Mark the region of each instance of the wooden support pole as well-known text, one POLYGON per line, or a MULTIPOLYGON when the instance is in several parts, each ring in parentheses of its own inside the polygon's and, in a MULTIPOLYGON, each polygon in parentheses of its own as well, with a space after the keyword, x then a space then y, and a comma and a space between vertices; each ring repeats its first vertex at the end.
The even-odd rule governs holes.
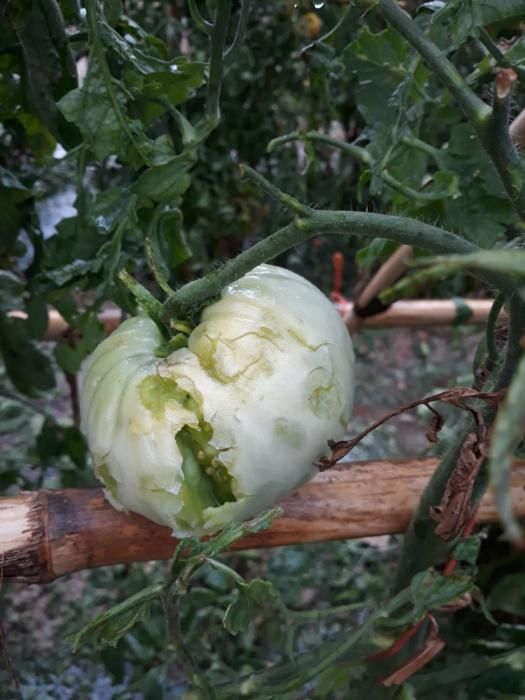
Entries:
MULTIPOLYGON (((359 327, 380 329, 379 328, 441 326, 450 326, 460 318, 458 305, 460 301, 448 300, 429 300, 417 300, 397 301, 384 312, 360 319, 359 327)), ((461 304, 465 304, 471 312, 470 316, 461 323, 479 324, 487 319, 493 300, 461 299, 461 304)), ((353 322, 354 316, 352 303, 341 303, 338 308, 349 330, 353 330, 353 322)))
MULTIPOLYGON (((396 302, 384 312, 360 320, 360 327, 373 328, 415 327, 430 326, 447 326, 452 324, 458 319, 458 304, 452 300, 411 300, 396 302)), ((484 300, 462 299, 462 303, 466 304, 472 313, 466 322, 471 323, 481 323, 485 321, 492 305, 492 300, 484 300)), ((70 326, 56 310, 50 310, 48 328, 45 336, 45 340, 57 340, 65 334, 70 326)), ((99 320, 104 326, 107 332, 111 333, 121 323, 122 311, 117 307, 104 310, 99 316, 99 320)), ((353 316, 353 304, 349 302, 340 302, 337 306, 346 324, 350 326, 350 320, 353 316)), ((10 315, 25 318, 26 313, 13 310, 10 315)))
MULTIPOLYGON (((0 498, 0 578, 26 583, 44 583, 78 570, 122 563, 167 559, 172 555, 177 542, 168 528, 159 526, 138 515, 119 512, 106 502, 100 489, 68 489, 64 490, 27 492, 16 496, 0 498)), ((346 463, 318 475, 310 482, 282 502, 285 516, 274 522, 269 530, 246 538, 234 544, 235 549, 259 548, 397 533, 404 532, 423 490, 438 462, 432 458, 397 461, 354 462, 346 463)), ((512 499, 516 514, 525 517, 525 460, 515 462, 512 478, 512 499)), ((483 499, 478 515, 479 522, 497 521, 497 512, 490 494, 483 499)))

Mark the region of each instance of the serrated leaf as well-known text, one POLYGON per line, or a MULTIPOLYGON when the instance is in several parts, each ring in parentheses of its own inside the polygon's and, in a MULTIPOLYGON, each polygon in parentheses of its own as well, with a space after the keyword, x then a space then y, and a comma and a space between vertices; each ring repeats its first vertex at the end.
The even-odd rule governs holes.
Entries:
POLYGON ((525 436, 525 354, 523 354, 513 379, 502 402, 499 407, 492 433, 489 455, 489 473, 495 501, 507 536, 514 542, 523 542, 524 535, 513 511, 510 489, 510 482, 513 458, 519 444, 525 436))
POLYGON ((431 24, 431 29, 433 36, 440 27, 446 27, 449 41, 455 47, 461 45, 470 37, 477 37, 481 28, 490 25, 503 24, 509 22, 515 22, 525 17, 525 8, 521 0, 478 0, 474 2, 466 2, 462 0, 450 0, 446 3, 441 3, 441 7, 436 3, 425 3, 424 7, 431 10, 435 10, 431 24))
POLYGON ((277 594, 274 590, 271 582, 260 579, 255 579, 247 583, 238 585, 236 597, 228 607, 223 618, 223 623, 225 627, 230 633, 234 635, 246 629, 253 617, 254 611, 271 602, 277 598, 277 594))
POLYGON ((54 289, 72 285, 78 282, 89 275, 99 273, 103 267, 104 261, 101 257, 90 260, 77 260, 74 262, 55 269, 40 273, 35 277, 34 282, 35 288, 38 292, 43 293, 54 289))
POLYGON ((357 75, 358 79, 356 94, 359 110, 363 115, 368 125, 373 129, 377 129, 378 125, 390 126, 396 111, 396 106, 390 102, 385 101, 385 96, 390 96, 404 79, 406 75, 408 60, 408 48, 406 43, 395 29, 388 28, 378 33, 372 32, 365 26, 359 33, 357 37, 345 50, 343 56, 347 70, 357 75))
POLYGON ((150 606, 159 599, 163 589, 161 584, 155 584, 145 588, 136 594, 105 612, 95 618, 77 633, 69 637, 75 653, 81 643, 91 642, 96 645, 107 645, 114 646, 122 636, 136 624, 147 619, 150 606))
MULTIPOLYGON (((102 70, 95 56, 91 56, 89 67, 83 86, 67 93, 57 104, 67 121, 74 123, 80 129, 85 141, 89 145, 98 161, 114 153, 125 157, 130 145, 129 138, 123 129, 104 80, 102 70)), ((126 95, 117 83, 113 83, 113 91, 118 109, 125 110, 126 106, 126 95)))

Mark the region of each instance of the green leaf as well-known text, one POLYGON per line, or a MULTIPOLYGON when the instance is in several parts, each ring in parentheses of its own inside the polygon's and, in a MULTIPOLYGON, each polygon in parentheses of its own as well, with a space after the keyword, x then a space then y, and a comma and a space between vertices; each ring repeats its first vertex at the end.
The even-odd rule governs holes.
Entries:
POLYGON ((35 290, 41 293, 71 285, 78 283, 84 278, 90 275, 99 273, 103 267, 104 263, 103 258, 96 258, 91 260, 77 260, 74 262, 37 275, 34 280, 35 290))
POLYGON ((477 561, 481 545, 481 538, 477 535, 475 535, 460 541, 454 548, 452 555, 457 561, 470 565, 475 565, 477 561))
POLYGON ((63 426, 54 422, 46 421, 42 427, 36 441, 37 453, 43 465, 55 465, 57 459, 65 456, 69 457, 75 466, 81 469, 85 469, 87 462, 87 445, 83 436, 75 426, 63 426))
POLYGON ((163 212, 159 220, 157 228, 157 234, 155 238, 158 250, 158 257, 163 263, 164 275, 169 278, 171 272, 190 258, 192 254, 182 229, 182 213, 178 208, 163 212))
POLYGON ((115 646, 119 639, 136 624, 147 619, 152 604, 159 601, 163 588, 161 584, 155 584, 147 587, 118 605, 99 615, 78 632, 70 637, 74 653, 82 643, 91 642, 98 646, 103 645, 115 646))
POLYGON ((89 207, 88 216, 88 222, 94 226, 100 234, 106 235, 110 233, 117 227, 128 208, 130 200, 130 195, 125 189, 118 187, 113 187, 98 193, 96 197, 89 207))
POLYGON ((507 574, 497 580, 491 589, 486 601, 487 605, 490 610, 503 612, 520 617, 525 617, 525 573, 521 572, 507 574))
POLYGON ((490 446, 488 467, 495 500, 506 534, 512 542, 523 542, 525 537, 513 511, 510 488, 510 482, 513 458, 519 444, 525 436, 525 354, 523 354, 513 379, 502 402, 499 407, 494 426, 490 446))
POLYGON ((33 339, 42 339, 48 327, 48 309, 46 303, 42 297, 34 295, 29 300, 26 305, 27 321, 28 332, 33 339))
POLYGON ((194 151, 187 151, 175 157, 168 163, 150 168, 140 175, 131 187, 131 191, 139 196, 142 200, 160 202, 174 199, 185 193, 192 181, 187 173, 196 161, 196 155, 194 151))
POLYGON ((95 56, 91 56, 89 67, 83 86, 68 93, 58 102, 58 107, 68 121, 76 124, 97 159, 101 160, 109 155, 117 154, 126 159, 130 144, 129 139, 121 124, 117 110, 126 110, 126 96, 117 80, 112 84, 113 92, 109 93, 103 76, 101 67, 95 56))
POLYGON ((55 2, 51 0, 29 3, 28 11, 23 17, 19 17, 17 30, 22 49, 27 76, 32 110, 58 141, 69 147, 76 145, 79 139, 78 131, 67 124, 57 109, 56 102, 67 92, 75 87, 77 82, 75 61, 68 44, 63 18, 55 2))
POLYGON ((95 309, 87 314, 83 314, 79 316, 75 315, 67 319, 71 325, 75 332, 76 338, 74 345, 70 345, 65 341, 60 342, 55 346, 54 355, 59 365, 62 369, 70 374, 75 374, 80 370, 82 362, 86 356, 92 352, 105 336, 105 332, 102 325, 99 321, 95 309))
POLYGON ((31 342, 26 321, 21 319, 4 316, 0 314, 0 349, 8 376, 16 388, 21 392, 34 397, 41 392, 49 391, 55 387, 55 378, 53 366, 48 357, 37 349, 35 345, 31 342))
POLYGON ((385 96, 391 96, 407 75, 408 55, 407 45, 398 32, 391 28, 375 33, 364 27, 353 42, 345 49, 343 57, 347 70, 356 75, 358 79, 356 94, 359 110, 372 130, 391 126, 396 114, 397 108, 392 102, 385 100, 385 96))
POLYGON ((245 584, 239 584, 237 590, 235 599, 231 602, 226 611, 224 616, 223 623, 226 629, 233 635, 245 630, 251 622, 254 614, 254 610, 260 610, 261 607, 275 600, 278 596, 274 590, 271 582, 257 578, 245 584))
POLYGON ((395 242, 379 238, 374 238, 370 244, 357 251, 356 258, 357 263, 362 267, 369 268, 378 263, 383 262, 395 251, 398 246, 395 242))
POLYGON ((14 174, 0 165, 0 209, 2 213, 2 227, 0 235, 0 252, 5 254, 10 252, 16 240, 20 229, 23 225, 28 214, 24 205, 24 203, 32 198, 32 194, 31 190, 25 187, 14 174))
POLYGON ((432 18, 431 28, 435 36, 436 30, 445 27, 449 41, 455 47, 461 45, 470 37, 478 37, 480 28, 485 26, 510 23, 511 25, 525 17, 525 9, 521 0, 478 0, 474 2, 466 2, 462 0, 450 0, 446 3, 426 3, 422 7, 432 10, 437 9, 432 18))
MULTIPOLYGON (((492 657, 481 657, 471 654, 467 654, 457 663, 450 663, 441 669, 426 673, 419 673, 411 678, 410 683, 417 692, 435 691, 448 686, 456 688, 462 683, 477 678, 483 678, 484 673, 489 673, 493 669, 500 668, 509 678, 514 668, 523 683, 523 671, 525 659, 525 647, 520 647, 492 657)), ((474 695, 474 698, 486 697, 486 692, 491 687, 490 683, 485 683, 483 690, 479 695, 474 695)))
POLYGON ((439 607, 459 597, 473 589, 474 584, 471 578, 462 574, 455 574, 448 576, 444 576, 439 574, 433 570, 428 570, 415 575, 410 585, 412 599, 414 603, 417 618, 427 610, 439 607))

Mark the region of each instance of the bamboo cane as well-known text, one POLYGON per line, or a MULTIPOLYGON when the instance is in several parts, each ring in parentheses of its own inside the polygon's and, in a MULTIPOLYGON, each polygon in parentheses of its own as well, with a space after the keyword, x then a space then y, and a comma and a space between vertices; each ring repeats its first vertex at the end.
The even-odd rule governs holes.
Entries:
MULTIPOLYGON (((447 326, 453 324, 458 318, 458 302, 451 300, 412 300, 396 302, 384 312, 360 320, 360 327, 373 328, 417 327, 428 326, 447 326)), ((463 299, 460 301, 470 308, 471 314, 465 322, 476 324, 486 320, 492 304, 492 300, 463 299)), ((64 318, 52 308, 49 312, 48 328, 44 340, 58 340, 70 329, 64 318)), ((121 323, 122 311, 116 307, 105 310, 99 314, 99 319, 105 328, 106 332, 110 333, 121 323)), ((349 302, 341 302, 336 305, 348 327, 353 316, 353 304, 349 302)), ((9 315, 21 318, 26 318, 26 313, 19 311, 14 311, 9 315)))
POLYGON ((366 286, 361 292, 355 301, 352 310, 347 317, 346 324, 349 330, 353 334, 362 324, 365 317, 378 315, 364 313, 369 305, 377 298, 381 291, 394 284, 406 271, 413 252, 412 246, 408 245, 401 245, 397 249, 376 272, 366 286))
MULTIPOLYGON (((106 502, 100 489, 68 489, 64 490, 27 492, 16 496, 0 498, 0 578, 26 583, 44 583, 82 569, 125 563, 167 559, 171 556, 177 543, 167 528, 159 526, 138 515, 119 512, 106 502)), ((405 530, 426 484, 437 464, 436 459, 413 459, 401 461, 377 461, 346 463, 321 474, 283 501, 284 516, 274 522, 270 529, 235 543, 234 549, 258 548, 398 533, 405 530)), ((512 478, 512 499, 517 516, 525 517, 525 460, 515 462, 512 478)), ((478 514, 479 522, 497 521, 497 513, 491 494, 485 496, 478 514)))

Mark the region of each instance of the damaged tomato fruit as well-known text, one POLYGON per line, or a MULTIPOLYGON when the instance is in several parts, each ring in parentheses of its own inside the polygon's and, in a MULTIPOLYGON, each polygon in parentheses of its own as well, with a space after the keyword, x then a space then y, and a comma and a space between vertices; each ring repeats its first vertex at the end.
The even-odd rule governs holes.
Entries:
POLYGON ((349 419, 353 392, 353 351, 348 332, 331 303, 317 288, 298 275, 277 267, 262 264, 223 290, 220 300, 207 306, 186 344, 163 358, 156 353, 164 340, 156 324, 147 317, 130 318, 100 344, 89 360, 83 378, 81 393, 81 427, 87 439, 99 479, 104 483, 107 498, 116 508, 133 511, 172 529, 176 536, 200 535, 219 530, 231 521, 243 520, 272 505, 314 475, 314 461, 327 452, 327 440, 342 438, 349 419))

